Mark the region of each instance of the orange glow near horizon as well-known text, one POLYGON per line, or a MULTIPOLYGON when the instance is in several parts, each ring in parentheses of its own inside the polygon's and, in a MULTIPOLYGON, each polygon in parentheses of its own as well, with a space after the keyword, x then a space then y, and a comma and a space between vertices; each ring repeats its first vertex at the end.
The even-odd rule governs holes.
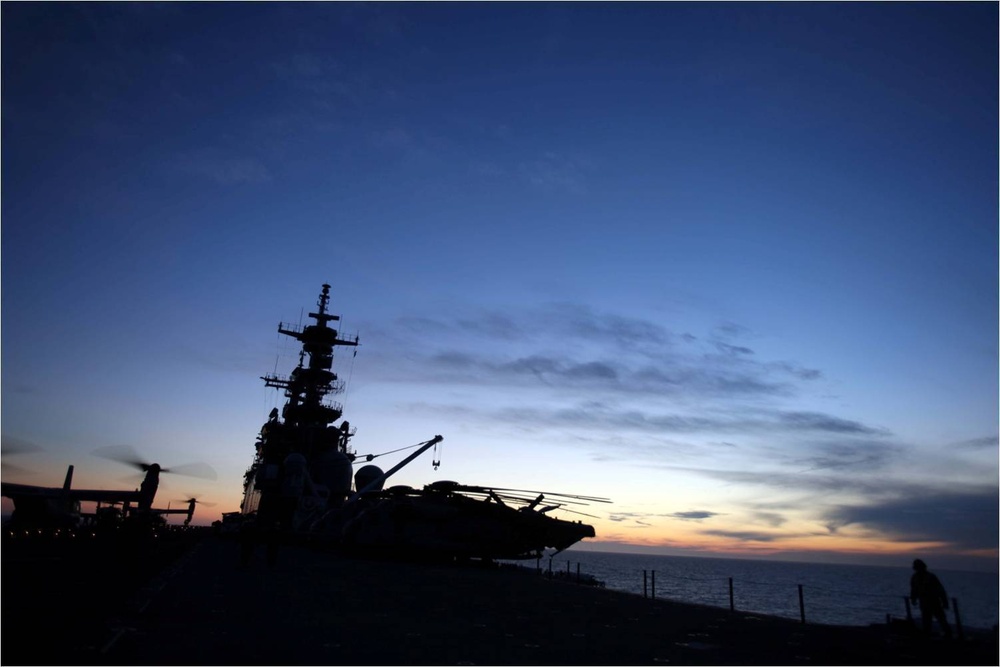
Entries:
POLYGON ((788 552, 824 554, 834 553, 849 556, 892 556, 905 557, 916 552, 924 553, 934 551, 955 555, 997 560, 1000 550, 958 550, 941 541, 903 541, 867 530, 845 528, 835 532, 773 531, 766 537, 757 540, 704 534, 705 525, 671 527, 669 536, 664 535, 665 530, 662 526, 637 529, 625 529, 615 526, 607 527, 607 522, 595 522, 603 525, 597 529, 597 538, 586 541, 590 548, 598 549, 598 545, 607 544, 612 552, 627 546, 632 546, 650 550, 671 550, 723 557, 767 557, 788 552))

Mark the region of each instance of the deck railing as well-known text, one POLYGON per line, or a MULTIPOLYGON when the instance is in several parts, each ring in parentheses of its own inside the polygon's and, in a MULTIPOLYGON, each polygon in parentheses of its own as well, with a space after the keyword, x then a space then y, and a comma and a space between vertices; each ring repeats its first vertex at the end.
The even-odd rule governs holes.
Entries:
MULTIPOLYGON (((697 604, 747 613, 782 617, 823 624, 858 625, 857 619, 868 618, 870 623, 885 621, 888 626, 895 620, 914 621, 909 598, 905 596, 844 590, 821 586, 758 581, 728 577, 689 577, 653 570, 635 571, 634 585, 613 587, 621 592, 639 595, 652 600, 658 599, 697 604)), ((583 571, 581 563, 566 561, 566 570, 553 571, 551 558, 546 569, 538 560, 534 569, 537 573, 578 583, 606 585, 593 575, 583 571)), ((962 638, 964 633, 958 599, 952 597, 951 609, 958 637, 962 638)))

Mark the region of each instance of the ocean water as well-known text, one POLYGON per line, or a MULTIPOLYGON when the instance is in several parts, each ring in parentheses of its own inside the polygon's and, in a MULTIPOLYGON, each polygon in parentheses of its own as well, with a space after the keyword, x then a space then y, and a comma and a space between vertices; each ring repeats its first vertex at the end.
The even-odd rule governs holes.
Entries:
MULTIPOLYGON (((652 595, 655 576, 655 597, 726 608, 730 605, 729 578, 733 579, 733 601, 736 610, 800 619, 799 584, 802 588, 802 605, 807 623, 850 625, 865 625, 885 622, 887 613, 897 619, 906 617, 905 597, 909 594, 910 568, 807 563, 569 551, 552 558, 552 570, 565 572, 587 574, 594 576, 610 589, 643 596, 643 571, 646 570, 646 593, 652 595)), ((997 624, 1000 595, 1000 574, 932 569, 942 581, 950 598, 957 599, 963 628, 991 629, 997 624)), ((539 564, 544 571, 548 569, 548 558, 543 558, 539 564)), ((919 609, 914 606, 912 614, 919 622, 919 609)), ((947 613, 949 622, 955 623, 952 611, 947 613)), ((534 563, 522 561, 522 566, 533 567, 534 563)))

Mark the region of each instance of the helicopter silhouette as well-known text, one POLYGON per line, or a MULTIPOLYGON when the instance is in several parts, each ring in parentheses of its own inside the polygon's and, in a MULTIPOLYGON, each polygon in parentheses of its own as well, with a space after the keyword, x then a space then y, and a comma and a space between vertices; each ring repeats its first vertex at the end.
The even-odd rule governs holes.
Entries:
POLYGON ((193 497, 183 501, 189 506, 185 509, 156 509, 153 505, 158 488, 161 474, 176 474, 212 480, 218 479, 214 469, 201 462, 166 468, 157 463, 144 461, 130 446, 112 446, 95 450, 94 455, 139 469, 144 475, 139 488, 132 490, 82 489, 71 487, 75 467, 69 464, 62 487, 48 487, 0 481, 0 494, 13 500, 14 508, 8 527, 15 530, 37 530, 70 529, 77 527, 87 515, 81 512, 81 502, 96 502, 98 507, 96 513, 106 518, 111 511, 120 520, 152 521, 166 514, 187 514, 185 525, 190 523, 198 500, 193 497))

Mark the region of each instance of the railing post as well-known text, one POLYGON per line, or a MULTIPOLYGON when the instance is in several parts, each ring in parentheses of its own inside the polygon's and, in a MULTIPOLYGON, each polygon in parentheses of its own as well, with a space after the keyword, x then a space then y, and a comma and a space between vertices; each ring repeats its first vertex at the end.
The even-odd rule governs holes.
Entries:
POLYGON ((656 570, 651 570, 651 594, 652 600, 656 598, 655 572, 656 570))
POLYGON ((730 612, 735 611, 734 600, 734 595, 733 578, 729 576, 728 580, 729 592, 729 598, 730 612))
POLYGON ((550 556, 548 563, 548 576, 551 580, 552 576, 552 559, 550 556))
POLYGON ((576 582, 580 584, 580 564, 578 561, 576 569, 576 582))
POLYGON ((799 599, 800 615, 801 623, 806 623, 804 605, 803 586, 800 584, 798 584, 798 595, 799 599))
POLYGON ((957 598, 952 598, 952 606, 954 611, 957 634, 959 639, 964 639, 964 636, 959 609, 957 598))
POLYGON ((643 573, 643 596, 644 598, 648 598, 647 586, 647 572, 644 568, 643 573))

